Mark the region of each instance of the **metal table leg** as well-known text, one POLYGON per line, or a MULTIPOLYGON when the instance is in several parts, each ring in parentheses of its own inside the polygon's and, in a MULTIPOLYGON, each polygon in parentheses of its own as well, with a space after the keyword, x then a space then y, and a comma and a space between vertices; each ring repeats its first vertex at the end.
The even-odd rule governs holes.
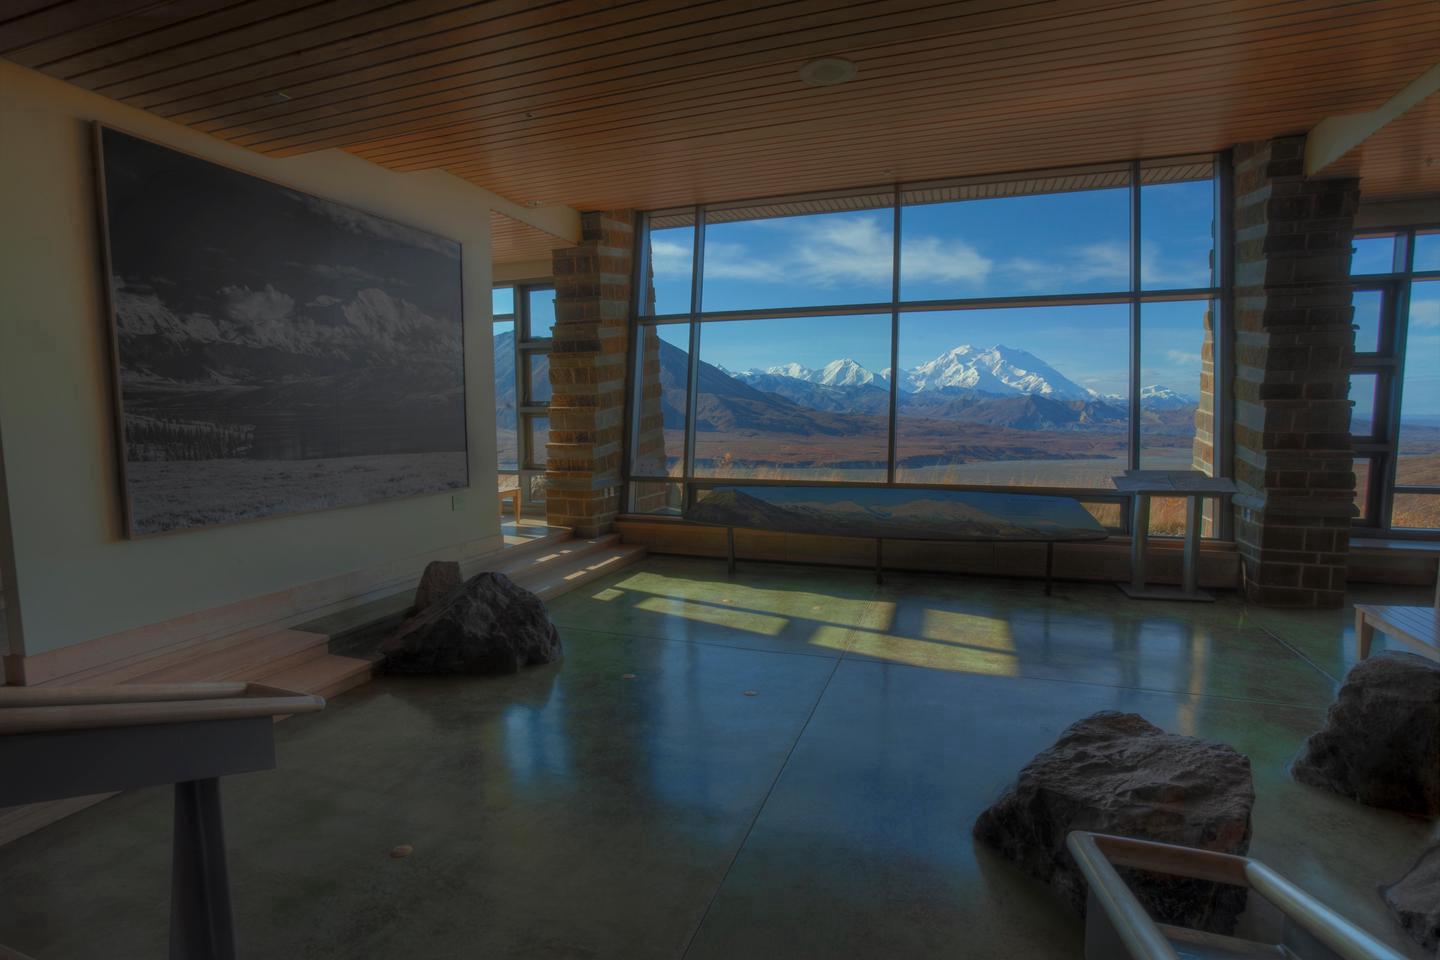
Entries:
POLYGON ((1198 581, 1202 522, 1201 517, 1202 500, 1198 497, 1192 496, 1186 498, 1186 515, 1184 549, 1182 563, 1182 592, 1189 597, 1195 597, 1199 594, 1198 581))
POLYGON ((234 960, 236 952, 218 778, 175 783, 174 839, 172 870, 170 960, 234 960))
POLYGON ((1131 590, 1136 593, 1143 593, 1145 589, 1145 574, 1147 563, 1148 531, 1150 507, 1150 498, 1148 494, 1138 493, 1134 497, 1132 514, 1131 535, 1131 590))

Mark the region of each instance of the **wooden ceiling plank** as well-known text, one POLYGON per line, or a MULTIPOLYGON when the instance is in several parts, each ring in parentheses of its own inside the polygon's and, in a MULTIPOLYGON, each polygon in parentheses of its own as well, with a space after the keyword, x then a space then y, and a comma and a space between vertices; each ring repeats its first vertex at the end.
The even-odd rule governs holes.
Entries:
MULTIPOLYGON (((769 89, 778 79, 777 75, 768 74, 743 74, 734 79, 703 84, 692 83, 610 93, 583 101, 571 101, 562 106, 548 106, 532 120, 525 120, 511 108, 502 105, 485 117, 487 121, 503 118, 505 122, 497 126, 498 130, 512 124, 529 130, 542 131, 552 126, 573 125, 579 118, 582 122, 605 123, 612 114, 600 114, 601 109, 618 105, 645 109, 650 105, 690 104, 702 107, 707 98, 734 97, 758 88, 769 89), (593 120, 580 119, 586 112, 595 115, 593 120)), ((969 55, 968 50, 972 42, 948 43, 944 49, 936 50, 917 42, 904 58, 859 57, 864 85, 868 86, 876 76, 898 75, 913 66, 919 76, 926 70, 953 70, 953 62, 969 55)), ((1059 30, 1073 34, 1076 25, 1070 21, 1063 21, 1059 30)), ((985 43, 988 36, 975 44, 982 50, 995 49, 995 45, 985 43)), ((423 142, 423 138, 399 137, 394 142, 423 142)), ((443 129, 433 136, 438 141, 444 139, 445 133, 443 129)))
MULTIPOLYGON (((283 140, 246 136, 234 136, 235 141, 271 152, 288 154, 333 146, 346 146, 378 135, 373 132, 381 129, 387 137, 402 132, 422 130, 455 121, 479 118, 485 108, 472 105, 487 100, 486 96, 482 95, 420 109, 410 108, 393 111, 406 119, 398 121, 389 113, 295 136, 283 140)), ((1150 49, 1155 51, 1140 59, 1158 60, 1163 55, 1181 55, 1184 47, 1156 49, 1152 43, 1150 49)), ((1301 37, 1282 31, 1281 39, 1302 45, 1313 42, 1316 35, 1301 37)), ((586 88, 593 89, 603 81, 596 75, 614 72, 592 70, 584 82, 586 88)), ((1331 35, 1349 34, 1353 37, 1362 33, 1352 26, 1331 30, 1331 35)), ((528 98, 514 106, 542 108, 538 99, 528 98)), ((1051 61, 1043 65, 1044 69, 1057 69, 1064 64, 1051 61)), ((1029 69, 1041 69, 1042 65, 1027 64, 1029 69)), ((1383 34, 1372 32, 1366 35, 1383 38, 1383 34)), ((1077 63, 1085 63, 1085 56, 1076 58, 1077 63)), ((1214 53, 1229 49, 1208 48, 1214 53)))
MULTIPOLYGON (((338 22, 334 19, 264 41, 263 55, 257 57, 253 45, 218 52, 201 60, 178 63, 131 77, 107 78, 94 89, 147 109, 172 106, 177 98, 201 95, 228 99, 244 91, 252 95, 265 89, 283 88, 294 79, 291 72, 309 65, 329 76, 348 76, 347 66, 378 55, 376 51, 402 40, 426 41, 444 46, 456 30, 475 29, 505 33, 557 3, 539 4, 522 0, 492 0, 480 6, 465 0, 426 0, 426 14, 398 22, 396 13, 388 8, 338 22)), ((605 0, 571 0, 582 9, 597 9, 605 0)), ((423 13, 418 0, 404 0, 399 9, 423 13)))
MULTIPOLYGON (((734 89, 718 90, 724 108, 697 110, 693 102, 681 101, 667 112, 660 103, 642 102, 638 109, 620 113, 613 111, 581 125, 560 118, 548 123, 511 122, 484 126, 472 141, 454 135, 461 127, 437 136, 428 135, 412 145, 403 138, 353 148, 355 153, 380 162, 404 162, 409 156, 427 161, 432 166, 454 154, 465 152, 482 143, 489 152, 545 141, 560 133, 567 143, 576 143, 594 131, 617 139, 634 137, 634 128, 659 129, 673 122, 693 122, 743 110, 782 109, 792 104, 837 103, 855 106, 887 98, 888 109, 901 111, 907 86, 913 86, 917 96, 940 97, 949 92, 964 92, 968 106, 985 97, 987 91, 1010 99, 1029 89, 1043 93, 1054 88, 1053 77, 1024 69, 1007 74, 982 63, 975 66, 988 82, 983 87, 944 67, 905 73, 902 68, 889 75, 867 72, 867 82, 846 95, 795 85, 794 91, 776 95, 769 77, 754 84, 757 94, 747 97, 734 89)), ((1108 95, 1118 78, 1133 79, 1136 71, 1095 71, 1073 72, 1066 90, 1083 90, 1091 98, 1108 95)), ((1347 65, 1353 83, 1362 80, 1357 68, 1366 61, 1351 59, 1347 65)), ((1271 78, 1264 73, 1243 76, 1245 84, 1271 78)), ((1166 75, 1178 73, 1184 62, 1176 57, 1166 75)), ((1279 66, 1281 78, 1293 72, 1289 65, 1279 66)), ((1392 52, 1379 59, 1380 64, 1390 65, 1392 52)), ((1157 74, 1142 71, 1147 79, 1157 74)))
MULTIPOLYGON (((708 28, 693 21, 694 2, 677 6, 670 0, 643 0, 625 5, 607 5, 591 10, 571 9, 568 3, 545 9, 554 13, 544 19, 531 15, 529 24, 508 33, 451 31, 446 44, 427 51, 421 41, 394 44, 342 62, 303 63, 282 75, 297 100, 323 105, 327 93, 334 101, 384 90, 402 90, 425 85, 433 78, 463 71, 463 64, 472 63, 489 67, 522 58, 527 45, 560 38, 583 36, 589 46, 609 38, 635 36, 633 25, 637 20, 657 28, 669 23, 690 23, 693 30, 703 32, 708 28)), ((213 93, 203 93, 159 105, 156 110, 182 123, 210 122, 255 113, 261 118, 285 114, 256 101, 252 85, 241 80, 213 93)), ((749 3, 750 16, 761 14, 790 0, 770 0, 765 4, 749 3)), ((709 0, 706 11, 732 5, 724 0, 709 0)), ((562 39, 556 49, 575 51, 573 40, 562 39)))
POLYGON ((0 28, 12 22, 28 17, 46 8, 60 5, 66 0, 9 0, 0 10, 0 28))
MULTIPOLYGON (((318 107, 377 94, 395 99, 408 98, 417 87, 437 92, 459 88, 474 88, 508 64, 524 61, 537 68, 545 65, 538 61, 547 51, 542 47, 505 49, 499 54, 473 43, 428 56, 384 64, 352 75, 353 83, 339 88, 333 78, 323 78, 299 89, 301 94, 314 94, 318 107), (405 83, 397 86, 393 78, 396 70, 404 71, 405 83)), ((229 120, 224 124, 210 129, 224 129, 273 117, 294 118, 297 113, 274 110, 233 110, 228 105, 178 116, 186 123, 202 120, 229 120)), ((601 49, 603 42, 613 37, 613 30, 595 30, 586 36, 591 42, 579 49, 555 44, 544 45, 561 53, 552 63, 594 61, 597 56, 628 52, 633 46, 601 49)), ((648 49, 665 40, 660 31, 685 26, 685 18, 656 17, 652 21, 656 28, 640 38, 648 49)), ((714 3, 710 9, 733 17, 738 14, 753 21, 757 14, 754 3, 714 3)), ((694 30, 695 25, 674 35, 706 37, 711 47, 720 44, 716 17, 694 30)), ((794 2, 765 7, 763 12, 789 19, 804 11, 794 2)), ((760 20, 746 24, 752 35, 777 32, 760 20)), ((1008 9, 1012 0, 984 0, 987 4, 1008 9)), ((834 9, 833 4, 808 4, 821 14, 834 9)), ((645 49, 645 58, 654 58, 654 50, 645 49)), ((308 102, 294 104, 301 110, 308 102)), ((1018 27, 1034 26, 1027 21, 1018 27)), ((1105 9, 1097 17, 1110 13, 1105 9)))
MULTIPOLYGON (((163 92, 164 103, 148 103, 144 100, 134 101, 147 107, 156 106, 168 115, 179 115, 197 106, 214 105, 215 97, 195 99, 195 91, 180 89, 163 92)), ((293 72, 266 71, 262 76, 266 81, 287 83, 312 77, 318 72, 334 77, 345 65, 333 62, 313 65, 298 61, 292 64, 293 72)), ((672 29, 684 30, 691 39, 685 50, 690 56, 715 44, 715 31, 696 24, 693 17, 676 17, 672 29)), ((836 23, 825 23, 836 20, 838 8, 833 4, 817 4, 812 0, 798 0, 810 10, 809 18, 815 21, 812 30, 817 33, 824 28, 835 33, 836 23)), ((611 41, 629 51, 625 56, 633 63, 642 62, 653 54, 645 48, 644 37, 652 31, 642 30, 611 41)), ((238 76, 227 76, 219 96, 228 101, 241 93, 248 95, 258 92, 246 82, 245 70, 238 76)), ((920 6, 933 4, 936 0, 870 0, 870 4, 881 3, 909 8, 920 6)), ((572 75, 585 72, 586 67, 572 65, 587 63, 584 53, 571 52, 566 59, 572 75)), ((775 31, 763 26, 747 28, 755 35, 751 42, 775 31)), ((771 2, 758 8, 762 13, 775 7, 788 8, 794 4, 771 2)), ((404 69, 386 62, 385 70, 404 69)), ((746 29, 742 15, 736 30, 746 29)), ((704 9, 726 0, 712 0, 704 9)), ((841 31, 849 20, 838 23, 841 31)), ((1006 0, 982 0, 988 3, 1006 0)))
MULTIPOLYGON (((617 55, 606 69, 592 63, 574 63, 548 72, 544 82, 561 91, 590 91, 608 81, 628 83, 630 89, 654 85, 656 77, 668 72, 672 79, 678 72, 691 79, 706 79, 716 74, 729 75, 741 68, 793 62, 847 40, 861 35, 872 42, 877 39, 876 29, 832 36, 820 43, 817 39, 822 30, 811 29, 791 35, 766 36, 767 46, 745 45, 739 54, 723 60, 716 59, 713 41, 704 50, 712 59, 698 60, 692 50, 684 49, 659 59, 653 50, 647 50, 647 58, 617 55), (786 43, 801 43, 801 47, 785 47, 786 43)), ((406 122, 406 128, 419 128, 437 121, 429 118, 454 114, 469 104, 494 99, 494 95, 486 94, 450 99, 430 107, 417 109, 408 104, 391 104, 369 112, 369 118, 335 127, 340 134, 334 141, 315 142, 314 149, 356 141, 349 133, 373 130, 377 119, 401 112, 418 119, 406 122)), ((885 39, 911 39, 912 32, 943 33, 935 23, 916 22, 897 28, 885 39)), ((242 135, 235 140, 250 145, 265 144, 266 152, 293 145, 242 135)), ((518 110, 541 104, 538 93, 530 99, 512 104, 518 110)), ((539 83, 533 75, 525 75, 515 81, 522 86, 539 83)), ((859 30, 855 24, 847 23, 830 30, 859 30)), ((294 140, 294 145, 311 145, 311 137, 294 140)), ((379 119, 389 125, 389 119, 379 119)))
MULTIPOLYGON (((1027 140, 1047 144, 1049 151, 1072 140, 1084 144, 1099 143, 1100 137, 1081 138, 1073 134, 1118 129, 1118 135, 1134 141, 1136 128, 1142 126, 1147 137, 1190 128, 1226 130, 1219 140, 1205 149, 1218 149, 1231 143, 1266 135, 1264 125, 1287 115, 1284 111, 1272 115, 1259 110, 1249 115, 1245 124, 1226 123, 1223 109, 1207 115, 1166 116, 1163 121, 1130 120, 1116 126, 1088 116, 1056 122, 1053 134, 1035 134, 1035 126, 1019 125, 1020 133, 1012 133, 1002 126, 987 124, 975 131, 958 130, 942 139, 935 138, 934 130, 922 124, 903 130, 889 129, 862 136, 840 124, 832 130, 808 132, 805 146, 771 150, 760 154, 742 144, 740 156, 762 155, 766 162, 744 164, 727 155, 702 154, 721 169, 736 169, 738 177, 758 177, 773 169, 801 168, 805 157, 826 153, 830 146, 846 147, 859 156, 857 146, 871 148, 877 167, 903 165, 902 179, 912 180, 971 175, 1004 168, 967 165, 955 168, 965 157, 998 144, 1005 149, 1027 140), (949 158, 949 165, 928 171, 914 167, 928 158, 949 158)), ((619 170, 643 180, 651 170, 662 175, 676 168, 676 159, 695 155, 693 150, 669 149, 655 152, 637 172, 629 162, 616 167, 605 161, 580 174, 568 168, 562 176, 550 177, 551 183, 590 174, 592 181, 602 181, 619 170)), ((550 196, 512 179, 507 182, 513 195, 545 199, 550 196)), ((464 166, 450 168, 451 173, 469 178, 473 172, 464 166)), ((1085 162, 1078 152, 1060 165, 1085 162)), ((1142 156, 1162 156, 1147 145, 1142 156)), ((873 174, 864 180, 850 182, 876 182, 873 174)), ((527 171, 533 177, 540 168, 533 167, 527 171)), ((734 198, 709 196, 710 201, 734 198)))
MULTIPOLYGON (((976 151, 995 143, 1008 145, 1028 139, 1053 144, 1062 136, 1118 129, 1133 141, 1137 127, 1144 126, 1146 135, 1171 129, 1183 129, 1187 123, 1200 127, 1224 122, 1221 114, 1187 116, 1162 123, 1152 118, 1132 117, 1113 121, 1087 116, 1056 121, 1053 138, 1034 133, 1032 124, 984 124, 969 132, 958 131, 934 142, 934 148, 944 155, 954 155, 957 144, 964 144, 961 153, 976 151)), ((831 146, 843 146, 856 156, 876 157, 879 168, 888 168, 902 162, 909 166, 937 153, 921 147, 933 133, 921 123, 902 128, 892 128, 876 135, 847 139, 847 129, 841 125, 808 131, 808 148, 766 151, 765 164, 749 166, 752 173, 789 163, 797 163, 831 146)), ((691 151, 660 150, 636 171, 634 164, 597 161, 595 171, 623 170, 630 174, 663 173, 691 151)), ((485 165, 447 167, 449 173, 464 177, 480 176, 496 183, 496 170, 485 165)), ((968 167, 960 171, 942 169, 934 172, 933 177, 964 176, 990 171, 968 167)), ((737 162, 732 154, 706 158, 718 166, 737 162)), ((1286 116, 1285 112, 1268 113, 1256 112, 1256 123, 1286 116)), ((523 189, 517 195, 549 202, 550 194, 537 196, 532 189, 523 189)), ((578 184, 593 175, 591 170, 582 175, 563 174, 578 184)), ((905 179, 931 179, 931 173, 906 174, 905 179)), ((561 171, 563 166, 534 167, 529 174, 547 170, 561 171)), ((1242 128, 1236 128, 1236 142, 1249 138, 1242 128)), ((756 152, 741 148, 738 155, 743 158, 756 152)), ((1161 156, 1146 149, 1145 156, 1161 156)))
MULTIPOLYGON (((968 121, 982 122, 989 118, 1040 119, 1087 107, 1103 107, 1108 109, 1141 108, 1151 105, 1156 87, 1145 88, 1134 84, 1124 93, 1111 91, 1104 96, 1074 96, 1046 103, 1038 101, 1022 109, 999 93, 987 104, 977 97, 968 97, 964 116, 968 121)), ((1287 108, 1313 103, 1316 93, 1330 92, 1338 96, 1380 96, 1391 87, 1387 84, 1356 88, 1348 81, 1333 81, 1323 87, 1307 81, 1296 80, 1293 87, 1280 86, 1284 79, 1278 79, 1264 99, 1287 108)), ((402 159, 381 160, 356 151, 358 155, 398 170, 445 168, 473 154, 473 148, 462 151, 402 159)), ((837 115, 861 124, 895 114, 886 110, 881 97, 864 112, 846 108, 837 115)), ((1192 97, 1174 96, 1167 101, 1167 109, 1179 109, 1191 102, 1204 103, 1215 98, 1212 91, 1195 92, 1192 97)), ((798 122, 818 118, 811 110, 801 108, 778 117, 798 122)), ((572 149, 595 150, 601 143, 581 143, 566 140, 566 155, 573 156, 572 149)), ((524 151, 525 164, 529 166, 546 162, 549 154, 524 151)), ((724 136, 726 128, 707 130, 708 136, 724 136)), ((1183 93, 1185 88, 1177 83, 1173 88, 1183 93)), ((647 144, 635 143, 628 146, 643 148, 647 144)), ((929 95, 945 95, 940 90, 929 95)), ((837 116, 835 110, 825 116, 837 116)))
POLYGON ((171 0, 67 0, 61 3, 0 23, 0 54, 6 54, 52 38, 141 14, 148 10, 165 6, 171 0))
MULTIPOLYGON (((634 40, 636 19, 643 19, 648 24, 673 19, 696 33, 704 33, 705 25, 686 21, 686 15, 694 5, 688 0, 649 0, 642 4, 607 8, 580 15, 562 12, 552 20, 508 34, 493 35, 463 45, 467 51, 484 51, 471 59, 482 60, 495 69, 524 58, 526 50, 544 46, 571 56, 583 56, 582 49, 612 38, 634 40), (576 45, 576 37, 583 37, 587 43, 576 45)), ((235 125, 231 117, 254 117, 258 123, 271 119, 284 124, 306 110, 327 108, 331 102, 349 104, 366 95, 366 91, 387 91, 400 98, 404 91, 427 87, 431 76, 448 68, 452 47, 429 55, 382 63, 349 76, 350 83, 343 87, 335 87, 335 78, 327 76, 307 84, 286 86, 294 99, 282 109, 269 105, 260 109, 229 110, 229 106, 172 115, 165 106, 158 110, 179 121, 210 131, 222 131, 235 125), (322 100, 305 92, 322 83, 331 100, 322 100), (441 64, 428 71, 419 66, 433 60, 441 64), (379 79, 364 80, 369 75, 379 79)), ((743 10, 754 5, 743 0, 718 0, 721 5, 743 10)))
POLYGON ((316 17, 333 18, 338 8, 352 16, 377 7, 393 5, 397 0, 343 0, 343 5, 335 0, 253 0, 237 5, 231 0, 210 0, 218 9, 213 13, 181 20, 122 39, 116 39, 52 57, 43 66, 46 72, 75 84, 90 87, 96 83, 94 75, 106 70, 145 72, 150 58, 205 56, 205 51, 242 35, 255 36, 262 30, 286 29, 272 22, 288 15, 292 24, 316 17))
MULTIPOLYGON (((346 146, 379 136, 376 130, 393 137, 394 133, 424 129, 445 122, 470 118, 477 108, 448 103, 431 108, 403 110, 403 121, 390 114, 333 126, 280 139, 260 139, 255 137, 235 136, 234 141, 272 154, 287 155, 337 146, 346 146)), ((1184 49, 1184 41, 1178 40, 1167 46, 1149 44, 1143 58, 1130 57, 1126 62, 1161 61, 1168 57, 1205 53, 1216 55, 1217 47, 1203 47, 1193 50, 1184 49)), ((1275 37, 1270 43, 1240 44, 1230 46, 1254 53, 1272 46, 1282 49, 1313 46, 1314 37, 1285 33, 1275 37)), ((1350 25, 1328 31, 1338 38, 1347 38, 1352 46, 1363 36, 1383 38, 1390 35, 1383 30, 1365 31, 1350 25)), ((1087 62, 1088 55, 1072 55, 1067 61, 1048 61, 1042 69, 1059 70, 1069 63, 1079 66, 1087 62)), ((596 87, 604 81, 594 74, 626 73, 622 65, 612 70, 593 71, 589 76, 589 84, 596 87)), ((459 102, 465 104, 481 98, 471 97, 459 102)), ((1031 64, 1028 69, 1040 69, 1041 65, 1031 64)))
MULTIPOLYGON (((353 114, 358 109, 374 106, 381 107, 402 103, 407 108, 423 106, 430 102, 456 99, 446 94, 452 90, 464 91, 461 96, 478 94, 485 84, 484 73, 500 73, 507 64, 518 58, 518 51, 507 51, 508 57, 487 59, 485 70, 471 70, 441 86, 426 82, 431 75, 424 72, 409 74, 403 88, 377 82, 355 85, 312 108, 307 101, 296 101, 286 105, 217 119, 228 122, 196 123, 196 127, 225 136, 243 127, 249 134, 292 126, 317 116, 353 114), (278 119, 273 124, 260 122, 273 117, 278 119)), ((1033 22, 1018 22, 967 31, 963 40, 948 43, 950 57, 959 57, 963 50, 995 48, 1004 39, 1014 42, 1017 35, 1027 44, 1042 44, 1046 38, 1076 33, 1102 35, 1120 29, 1112 18, 1087 13, 1046 20, 1046 29, 1033 22)), ((932 51, 929 44, 915 43, 914 55, 921 56, 932 51)), ((793 66, 786 62, 779 66, 793 80, 793 66)), ((1106 14, 1125 14, 1134 8, 1114 8, 1106 14)), ((523 61, 533 67, 544 66, 537 57, 523 61)), ((501 83, 510 76, 525 78, 527 73, 512 72, 501 77, 501 83)), ((607 51, 606 56, 630 55, 624 50, 607 51)), ((869 56, 852 56, 864 68, 869 56)), ((1246 5, 1247 0, 1233 0, 1232 6, 1246 5)), ((711 46, 718 46, 718 37, 711 37, 711 46)), ((659 92, 651 88, 646 88, 647 95, 659 92)), ((1140 22, 1131 12, 1129 20, 1140 22)), ((653 50, 646 57, 654 59, 653 50)))
POLYGON ((176 25, 206 19, 206 15, 229 9, 233 15, 248 18, 254 15, 245 3, 237 7, 234 0, 171 0, 166 5, 150 12, 145 17, 124 17, 103 22, 83 30, 69 32, 5 53, 6 58, 31 68, 45 68, 51 75, 66 77, 65 71, 56 67, 58 61, 161 32, 176 25))

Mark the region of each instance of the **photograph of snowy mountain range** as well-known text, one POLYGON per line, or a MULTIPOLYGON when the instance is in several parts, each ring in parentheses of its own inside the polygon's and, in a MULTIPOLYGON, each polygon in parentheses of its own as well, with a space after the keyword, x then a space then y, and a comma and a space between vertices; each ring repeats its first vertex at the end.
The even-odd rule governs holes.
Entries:
POLYGON ((101 128, 105 213, 129 534, 135 536, 442 491, 468 485, 461 305, 461 247, 453 241, 212 164, 109 129, 101 128))

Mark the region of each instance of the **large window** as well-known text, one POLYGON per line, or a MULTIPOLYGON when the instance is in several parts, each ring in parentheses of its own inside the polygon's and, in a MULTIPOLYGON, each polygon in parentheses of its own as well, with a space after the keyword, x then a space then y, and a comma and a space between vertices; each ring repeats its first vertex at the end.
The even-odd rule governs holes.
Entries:
POLYGON ((1118 526, 1126 513, 1111 478, 1131 467, 1214 470, 1225 461, 1216 403, 1220 277, 1216 246, 1217 166, 1212 157, 1189 157, 1001 177, 985 177, 738 204, 719 204, 650 213, 642 230, 629 447, 631 510, 673 512, 693 490, 719 481, 876 483, 1051 490, 1074 494, 1118 526))
POLYGON ((494 368, 498 480, 500 490, 520 488, 522 509, 533 510, 543 501, 548 433, 548 407, 550 396, 549 355, 555 316, 553 287, 540 285, 522 284, 495 287, 492 295, 494 368))
POLYGON ((1440 227, 1373 232, 1356 237, 1351 266, 1356 347, 1350 375, 1351 431, 1355 454, 1357 527, 1394 534, 1433 535, 1440 527, 1440 227))

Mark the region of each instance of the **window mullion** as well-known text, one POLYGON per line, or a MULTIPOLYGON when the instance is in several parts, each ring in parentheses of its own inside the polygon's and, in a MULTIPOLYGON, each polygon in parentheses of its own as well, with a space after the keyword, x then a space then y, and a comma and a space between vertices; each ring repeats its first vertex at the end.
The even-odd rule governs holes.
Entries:
POLYGON ((1141 200, 1140 165, 1138 159, 1130 164, 1130 264, 1131 282, 1129 368, 1129 424, 1128 463, 1130 469, 1139 469, 1140 460, 1141 418, 1140 404, 1141 308, 1138 295, 1142 286, 1141 273, 1142 268, 1140 243, 1141 229, 1141 200))

